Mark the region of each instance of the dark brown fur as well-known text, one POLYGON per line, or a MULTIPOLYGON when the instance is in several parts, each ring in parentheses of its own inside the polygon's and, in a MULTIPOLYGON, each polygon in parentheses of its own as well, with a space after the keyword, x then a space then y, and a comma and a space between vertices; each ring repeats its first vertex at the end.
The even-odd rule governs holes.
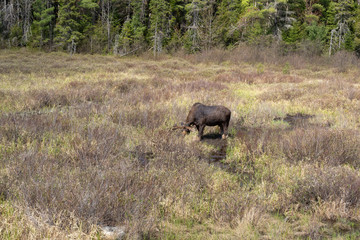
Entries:
POLYGON ((231 115, 231 111, 227 108, 223 106, 207 106, 200 103, 195 103, 190 110, 186 120, 185 127, 189 127, 195 125, 198 131, 198 136, 200 140, 201 140, 205 126, 214 126, 218 125, 221 130, 222 138, 226 138, 231 115))

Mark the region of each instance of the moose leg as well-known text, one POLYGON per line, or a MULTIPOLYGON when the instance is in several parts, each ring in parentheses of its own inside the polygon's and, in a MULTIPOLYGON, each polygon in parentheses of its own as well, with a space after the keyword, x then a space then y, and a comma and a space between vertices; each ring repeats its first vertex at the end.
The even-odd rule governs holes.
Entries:
POLYGON ((199 130, 198 135, 199 140, 201 140, 203 135, 203 133, 205 126, 204 124, 203 124, 199 126, 198 129, 199 130))
POLYGON ((223 122, 222 129, 223 129, 222 134, 222 139, 226 139, 226 138, 228 134, 228 128, 229 122, 225 122, 224 124, 223 122))
POLYGON ((224 131, 224 124, 220 124, 222 125, 219 125, 220 129, 220 134, 223 135, 224 131))

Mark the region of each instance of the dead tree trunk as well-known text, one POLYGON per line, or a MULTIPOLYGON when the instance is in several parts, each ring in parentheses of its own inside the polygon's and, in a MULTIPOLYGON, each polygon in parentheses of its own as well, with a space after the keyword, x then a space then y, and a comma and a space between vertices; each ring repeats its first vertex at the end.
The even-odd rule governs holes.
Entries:
POLYGON ((31 34, 31 18, 32 0, 24 0, 23 5, 23 33, 22 40, 25 45, 28 42, 28 38, 31 34))

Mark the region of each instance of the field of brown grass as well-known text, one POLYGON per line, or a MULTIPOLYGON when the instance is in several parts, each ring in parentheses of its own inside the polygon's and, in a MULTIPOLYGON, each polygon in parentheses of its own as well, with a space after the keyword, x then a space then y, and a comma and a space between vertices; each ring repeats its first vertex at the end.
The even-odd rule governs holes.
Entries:
POLYGON ((123 239, 359 239, 360 235, 360 74, 358 59, 345 53, 339 53, 332 58, 295 56, 279 56, 271 51, 241 48, 228 52, 217 50, 195 55, 160 56, 156 59, 146 55, 122 58, 98 55, 74 55, 34 52, 27 50, 0 50, 0 239, 108 239, 101 231, 103 226, 122 227, 125 231, 123 239), (191 106, 195 101, 210 105, 224 105, 232 111, 228 139, 222 140, 216 127, 206 127, 203 141, 196 141, 196 131, 184 136, 178 131, 171 131, 172 126, 184 120, 191 106))

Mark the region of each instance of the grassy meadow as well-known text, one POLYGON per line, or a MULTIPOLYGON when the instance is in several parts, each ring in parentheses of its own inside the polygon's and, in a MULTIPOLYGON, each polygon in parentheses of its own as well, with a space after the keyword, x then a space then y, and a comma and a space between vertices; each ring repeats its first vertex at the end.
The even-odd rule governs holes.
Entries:
POLYGON ((125 239, 360 239, 360 66, 357 59, 345 53, 339 53, 332 58, 304 56, 279 56, 270 51, 243 47, 229 52, 217 50, 191 55, 160 56, 156 59, 147 55, 121 58, 113 56, 91 55, 70 55, 61 53, 44 53, 25 50, 0 50, 0 239, 106 239, 100 228, 106 226, 119 226, 125 229, 125 239), (195 101, 210 105, 224 105, 232 111, 228 139, 222 140, 217 127, 206 127, 204 141, 196 141, 196 131, 185 136, 171 128, 185 119, 190 108, 195 101))

